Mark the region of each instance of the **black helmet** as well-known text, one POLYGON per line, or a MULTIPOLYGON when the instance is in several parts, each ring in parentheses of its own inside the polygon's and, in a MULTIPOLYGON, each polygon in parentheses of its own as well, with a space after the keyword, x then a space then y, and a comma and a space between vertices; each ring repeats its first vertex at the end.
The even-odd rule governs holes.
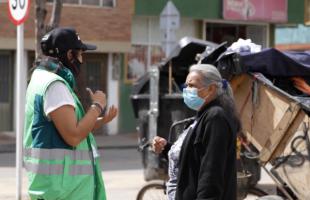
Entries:
POLYGON ((86 44, 82 42, 79 36, 75 30, 76 29, 70 28, 56 28, 51 31, 47 33, 42 37, 41 42, 41 48, 44 55, 55 57, 59 56, 61 54, 65 53, 70 49, 80 49, 84 51, 89 50, 95 50, 97 47, 94 45, 86 44))

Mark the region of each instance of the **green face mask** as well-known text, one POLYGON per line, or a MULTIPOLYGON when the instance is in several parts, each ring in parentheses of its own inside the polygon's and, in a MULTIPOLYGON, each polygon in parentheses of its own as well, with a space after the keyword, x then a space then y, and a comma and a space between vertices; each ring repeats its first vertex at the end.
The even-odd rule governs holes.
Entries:
POLYGON ((73 90, 76 86, 76 83, 75 78, 73 74, 68 68, 64 67, 62 63, 61 63, 56 59, 49 57, 47 57, 40 62, 39 67, 43 68, 58 75, 64 79, 70 86, 73 90))
POLYGON ((59 68, 56 73, 58 75, 67 81, 72 89, 74 89, 76 86, 75 78, 72 72, 67 68, 62 66, 62 67, 59 68))

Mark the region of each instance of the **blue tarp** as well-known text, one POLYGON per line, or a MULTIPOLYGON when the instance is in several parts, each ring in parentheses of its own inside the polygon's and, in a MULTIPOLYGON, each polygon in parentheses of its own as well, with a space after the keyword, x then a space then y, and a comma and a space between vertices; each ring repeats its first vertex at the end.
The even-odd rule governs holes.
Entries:
POLYGON ((259 72, 265 75, 268 75, 276 77, 303 76, 310 76, 310 51, 302 52, 282 52, 272 48, 262 50, 260 53, 240 53, 241 60, 241 64, 246 68, 247 72, 259 72))

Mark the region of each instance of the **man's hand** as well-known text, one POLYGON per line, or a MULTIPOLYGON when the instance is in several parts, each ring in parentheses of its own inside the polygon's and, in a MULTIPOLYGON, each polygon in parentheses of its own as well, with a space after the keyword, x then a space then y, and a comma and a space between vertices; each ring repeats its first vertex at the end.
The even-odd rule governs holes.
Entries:
POLYGON ((106 96, 103 92, 99 90, 95 91, 95 92, 94 94, 90 88, 86 88, 87 91, 89 92, 91 100, 93 101, 91 102, 96 102, 100 104, 100 105, 103 110, 106 106, 106 96))
POLYGON ((96 130, 103 126, 103 125, 108 123, 113 120, 116 116, 118 112, 118 110, 113 104, 109 109, 107 113, 102 117, 97 118, 97 121, 95 125, 93 130, 96 130))
POLYGON ((101 120, 102 120, 104 124, 106 124, 113 120, 116 116, 118 112, 118 110, 113 104, 110 108, 109 106, 109 109, 107 113, 103 116, 101 120))

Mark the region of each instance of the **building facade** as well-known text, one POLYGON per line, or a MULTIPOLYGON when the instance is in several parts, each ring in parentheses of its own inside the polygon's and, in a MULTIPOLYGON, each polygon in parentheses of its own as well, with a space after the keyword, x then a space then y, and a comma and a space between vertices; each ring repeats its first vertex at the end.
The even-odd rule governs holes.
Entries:
MULTIPOLYGON (((297 24, 303 21, 304 0, 209 0, 193 0, 189 1, 183 0, 171 0, 180 13, 180 28, 176 31, 175 38, 177 41, 184 36, 189 36, 219 43, 226 41, 230 44, 241 38, 245 39, 249 38, 255 43, 262 45, 262 47, 272 47, 275 43, 275 28, 277 24, 297 24)), ((122 117, 122 127, 130 130, 134 128, 135 122, 131 105, 129 100, 131 84, 142 74, 146 72, 150 66, 165 56, 161 46, 164 35, 163 31, 159 28, 160 20, 160 15, 168 0, 135 0, 134 16, 132 22, 132 51, 127 55, 126 62, 126 70, 124 72, 124 78, 121 105, 128 115, 122 117)))
MULTIPOLYGON (((83 41, 97 45, 98 49, 94 52, 85 54, 85 64, 83 70, 83 84, 93 89, 101 89, 107 93, 109 105, 113 104, 119 107, 119 116, 110 123, 105 131, 109 134, 123 133, 135 131, 136 124, 130 99, 131 88, 134 81, 147 71, 151 65, 162 60, 166 56, 162 49, 163 31, 159 28, 160 14, 167 2, 166 0, 64 0, 61 18, 61 26, 68 26, 76 28, 83 41)), ((219 43, 227 40, 229 44, 240 38, 251 38, 253 42, 260 44, 264 47, 278 45, 278 41, 286 41, 285 39, 279 40, 278 28, 289 28, 298 24, 303 24, 305 19, 305 3, 309 0, 272 0, 268 3, 274 2, 278 5, 286 5, 286 9, 281 6, 277 16, 281 18, 279 22, 272 18, 261 18, 265 15, 254 15, 257 19, 251 17, 252 10, 250 6, 244 10, 244 2, 258 2, 254 0, 245 1, 241 0, 193 0, 189 1, 179 0, 172 0, 174 4, 180 13, 180 28, 176 30, 175 39, 178 40, 185 36, 189 36, 219 43), (239 16, 231 15, 228 10, 246 14, 239 16)), ((15 121, 14 110, 14 82, 16 43, 16 28, 9 20, 6 1, 0 1, 0 125, 0 132, 5 132, 12 135, 15 121)), ((25 46, 24 70, 27 75, 34 60, 35 41, 34 36, 34 4, 32 0, 31 10, 25 24, 25 46)), ((48 3, 48 19, 52 7, 51 3, 48 3)), ((89 95, 85 94, 81 97, 86 101, 89 95)), ((26 79, 24 83, 26 89, 26 79)))

